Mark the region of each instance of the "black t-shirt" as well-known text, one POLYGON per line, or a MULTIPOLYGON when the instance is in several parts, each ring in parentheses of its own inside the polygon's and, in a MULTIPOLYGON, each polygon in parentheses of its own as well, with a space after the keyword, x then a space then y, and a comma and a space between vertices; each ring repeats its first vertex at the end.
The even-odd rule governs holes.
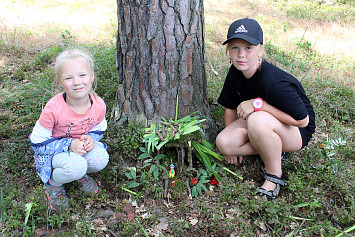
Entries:
POLYGON ((308 144, 311 137, 315 130, 315 114, 312 106, 300 82, 293 76, 264 60, 261 66, 251 78, 247 79, 242 72, 237 69, 232 65, 230 68, 221 93, 218 99, 218 103, 227 108, 232 109, 236 109, 241 102, 247 100, 260 97, 268 103, 293 117, 296 120, 301 120, 309 116, 309 123, 307 127, 300 129, 303 141, 303 147, 308 144))

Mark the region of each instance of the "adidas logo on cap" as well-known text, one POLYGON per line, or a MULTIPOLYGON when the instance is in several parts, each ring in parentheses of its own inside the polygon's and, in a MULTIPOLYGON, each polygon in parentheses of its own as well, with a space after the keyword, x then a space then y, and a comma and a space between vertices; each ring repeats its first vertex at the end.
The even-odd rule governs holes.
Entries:
POLYGON ((249 31, 243 26, 245 25, 242 25, 238 27, 235 31, 235 33, 246 33, 249 31))

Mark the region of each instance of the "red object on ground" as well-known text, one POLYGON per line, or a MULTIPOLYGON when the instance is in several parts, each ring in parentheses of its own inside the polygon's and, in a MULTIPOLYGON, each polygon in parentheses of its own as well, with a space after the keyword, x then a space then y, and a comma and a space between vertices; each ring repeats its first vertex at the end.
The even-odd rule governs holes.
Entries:
POLYGON ((192 183, 196 185, 198 182, 198 180, 194 178, 191 177, 191 181, 190 179, 191 183, 192 183))
POLYGON ((218 180, 214 177, 213 178, 210 182, 211 185, 215 185, 215 186, 219 184, 218 180))

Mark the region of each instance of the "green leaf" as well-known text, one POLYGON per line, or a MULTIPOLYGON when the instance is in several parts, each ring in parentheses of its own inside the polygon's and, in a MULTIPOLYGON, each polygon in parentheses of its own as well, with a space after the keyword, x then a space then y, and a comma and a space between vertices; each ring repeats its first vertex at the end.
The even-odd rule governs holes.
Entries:
POLYGON ((221 177, 219 175, 213 168, 211 164, 211 156, 207 153, 202 150, 202 148, 209 150, 200 144, 193 142, 192 141, 192 145, 193 145, 195 149, 195 153, 196 155, 199 159, 206 167, 206 168, 210 170, 218 181, 219 182, 221 181, 221 177))
POLYGON ((136 172, 135 168, 131 168, 130 171, 130 173, 133 179, 136 179, 136 172))
POLYGON ((151 165, 149 172, 150 175, 153 171, 157 170, 156 169, 156 165, 151 165))
POLYGON ((144 152, 142 153, 147 153, 147 149, 144 147, 139 147, 140 151, 144 152))
POLYGON ((156 180, 158 179, 159 173, 158 169, 156 169, 153 171, 153 175, 156 180))
POLYGON ((127 188, 134 188, 139 186, 140 184, 139 183, 135 181, 132 181, 128 183, 124 186, 127 188))
POLYGON ((165 171, 167 171, 166 167, 164 167, 164 166, 159 164, 158 167, 159 167, 165 171))
POLYGON ((210 180, 206 179, 205 176, 201 176, 201 180, 200 178, 199 183, 203 184, 206 183, 210 182, 210 180))
POLYGON ((195 132, 196 131, 200 130, 200 126, 192 126, 194 127, 189 127, 183 130, 183 133, 184 135, 195 132))
POLYGON ((147 163, 141 168, 143 168, 153 165, 151 163, 147 163))
POLYGON ((145 172, 143 172, 140 179, 140 182, 143 183, 145 182, 146 176, 145 172))
MULTIPOLYGON (((125 191, 138 196, 139 195, 137 193, 123 187, 120 188, 125 191)), ((139 196, 139 197, 143 198, 143 196, 139 196)))
POLYGON ((237 177, 242 180, 243 180, 243 177, 234 172, 229 169, 225 167, 222 167, 223 169, 237 177))
POLYGON ((132 175, 130 173, 126 173, 124 174, 128 177, 126 178, 133 179, 132 175))
POLYGON ((140 159, 144 159, 150 157, 150 154, 148 153, 144 153, 142 154, 137 158, 140 159))
POLYGON ((208 176, 208 174, 206 170, 200 169, 199 168, 199 172, 203 175, 208 176))
POLYGON ((163 154, 158 154, 158 155, 154 157, 156 158, 154 159, 159 160, 165 157, 167 155, 163 154))
POLYGON ((288 217, 293 219, 300 220, 312 220, 314 219, 301 218, 302 217, 290 216, 288 217))
POLYGON ((192 197, 197 197, 198 193, 196 186, 195 185, 192 189, 192 197))
POLYGON ((207 153, 212 156, 216 158, 220 161, 223 161, 223 157, 220 155, 216 153, 210 149, 205 147, 206 146, 201 146, 201 149, 202 151, 207 153))
POLYGON ((204 186, 200 183, 199 183, 196 185, 198 193, 201 195, 203 194, 202 191, 202 186, 204 186))
POLYGON ((29 216, 33 205, 33 203, 27 203, 25 206, 25 212, 26 210, 25 219, 24 225, 26 226, 28 221, 29 216))
POLYGON ((206 186, 201 184, 201 189, 204 191, 208 191, 207 187, 206 186))
POLYGON ((180 139, 180 133, 175 133, 174 140, 176 140, 180 139))
MULTIPOLYGON (((348 233, 354 230, 355 230, 355 225, 353 225, 353 226, 344 231, 344 233, 348 233)), ((338 237, 343 236, 343 233, 341 233, 337 235, 334 237, 338 237)))
POLYGON ((160 148, 162 147, 167 143, 169 142, 169 139, 162 141, 158 146, 157 144, 156 149, 158 150, 162 149, 160 148))

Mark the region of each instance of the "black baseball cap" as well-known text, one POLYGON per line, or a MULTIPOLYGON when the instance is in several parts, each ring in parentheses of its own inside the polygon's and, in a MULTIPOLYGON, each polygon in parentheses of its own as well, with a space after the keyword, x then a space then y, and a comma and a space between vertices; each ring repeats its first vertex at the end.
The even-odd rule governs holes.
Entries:
POLYGON ((248 42, 253 45, 259 45, 260 43, 263 44, 263 32, 260 25, 259 24, 256 20, 247 18, 237 20, 232 23, 229 28, 227 36, 227 40, 222 44, 224 45, 233 39, 237 38, 242 39, 248 42))

